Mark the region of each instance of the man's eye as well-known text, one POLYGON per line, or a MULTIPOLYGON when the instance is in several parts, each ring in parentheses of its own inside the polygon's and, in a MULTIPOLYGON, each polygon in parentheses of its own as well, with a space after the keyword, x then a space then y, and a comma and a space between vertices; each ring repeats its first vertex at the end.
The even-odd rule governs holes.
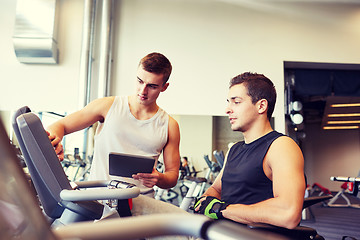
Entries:
POLYGON ((138 77, 137 76, 138 83, 142 84, 143 82, 144 84, 143 80, 142 80, 138 77))

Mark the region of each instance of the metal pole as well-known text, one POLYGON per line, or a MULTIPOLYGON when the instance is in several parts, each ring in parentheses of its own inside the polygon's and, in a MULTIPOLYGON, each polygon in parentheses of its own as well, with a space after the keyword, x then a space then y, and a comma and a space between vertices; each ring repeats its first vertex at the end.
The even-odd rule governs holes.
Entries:
POLYGON ((89 102, 90 98, 90 93, 91 72, 93 48, 94 28, 95 16, 96 0, 84 0, 84 10, 83 29, 82 44, 80 62, 79 90, 79 109, 83 108, 89 102))
POLYGON ((112 35, 112 18, 113 0, 103 0, 102 5, 101 33, 100 36, 100 53, 99 68, 98 97, 104 97, 109 95, 110 70, 111 70, 110 66, 110 62, 112 49, 111 39, 112 35))

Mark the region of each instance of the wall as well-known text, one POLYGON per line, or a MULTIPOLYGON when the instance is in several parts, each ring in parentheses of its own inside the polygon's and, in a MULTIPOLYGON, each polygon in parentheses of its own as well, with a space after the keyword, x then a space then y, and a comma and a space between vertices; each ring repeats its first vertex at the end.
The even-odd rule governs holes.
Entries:
POLYGON ((6 131, 8 132, 10 140, 13 140, 10 137, 10 133, 12 129, 10 122, 11 115, 9 111, 0 111, 0 118, 4 125, 6 131))
POLYGON ((212 116, 205 116, 183 115, 175 115, 174 119, 178 121, 180 129, 180 134, 181 138, 180 143, 180 156, 187 156, 191 164, 195 167, 196 171, 203 171, 197 175, 203 177, 205 173, 204 169, 208 167, 204 159, 204 155, 206 154, 210 156, 210 160, 212 157, 212 138, 213 134, 212 130, 213 124, 212 116))
MULTIPOLYGON (((263 1, 152 0, 117 0, 115 6, 113 80, 110 94, 132 94, 136 67, 140 58, 151 51, 158 51, 167 55, 174 65, 174 69, 169 88, 160 98, 159 102, 167 111, 173 114, 202 115, 224 115, 225 100, 229 79, 244 71, 254 71, 263 73, 273 80, 278 90, 278 100, 274 114, 277 130, 284 132, 283 61, 299 61, 353 63, 359 63, 360 56, 354 53, 359 52, 360 26, 359 4, 318 3, 304 2, 291 3, 263 1)), ((15 16, 16 1, 8 0, 0 0, 0 27, 2 34, 0 38, 0 70, 1 78, 0 109, 13 109, 21 105, 27 104, 34 109, 71 112, 78 108, 78 85, 83 4, 82 0, 58 0, 60 8, 58 42, 60 61, 58 65, 27 65, 18 63, 13 52, 12 35, 15 16)))
POLYGON ((336 191, 340 191, 341 182, 334 182, 330 180, 330 176, 357 176, 360 170, 360 132, 356 130, 338 130, 334 131, 322 130, 320 124, 306 124, 306 141, 302 144, 304 152, 305 164, 305 169, 308 179, 308 183, 311 185, 316 182, 331 190, 336 191))
POLYGON ((116 41, 117 45, 113 76, 115 81, 112 92, 124 94, 131 91, 133 87, 130 79, 134 79, 135 65, 140 57, 151 51, 161 51, 170 58, 174 66, 174 71, 170 81, 170 87, 160 98, 161 105, 171 113, 197 115, 223 115, 228 84, 230 78, 244 71, 254 71, 263 73, 275 82, 278 93, 278 99, 275 111, 275 125, 279 131, 284 131, 283 61, 296 61, 358 63, 360 56, 354 53, 360 50, 359 41, 360 7, 331 4, 301 3, 296 4, 282 3, 274 4, 257 1, 257 5, 248 5, 250 1, 231 1, 239 4, 228 4, 222 1, 188 0, 179 1, 151 0, 118 1, 116 9, 118 31, 116 41))
POLYGON ((239 141, 243 141, 244 139, 243 134, 237 131, 232 131, 231 126, 229 120, 229 118, 224 116, 214 116, 213 119, 213 150, 222 151, 223 151, 224 155, 226 154, 229 149, 229 144, 235 143, 239 141))

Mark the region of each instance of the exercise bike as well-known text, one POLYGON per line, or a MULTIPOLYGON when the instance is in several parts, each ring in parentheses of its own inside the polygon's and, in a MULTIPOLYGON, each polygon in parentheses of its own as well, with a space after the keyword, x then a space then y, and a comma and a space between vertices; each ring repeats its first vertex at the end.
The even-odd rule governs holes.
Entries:
POLYGON ((360 208, 360 204, 353 204, 345 194, 347 192, 352 195, 356 197, 358 197, 360 185, 360 177, 350 177, 336 176, 333 176, 329 178, 333 181, 345 182, 341 185, 341 189, 332 199, 331 198, 327 204, 328 207, 341 207, 360 208), (338 204, 334 203, 341 197, 346 201, 346 204, 338 204))

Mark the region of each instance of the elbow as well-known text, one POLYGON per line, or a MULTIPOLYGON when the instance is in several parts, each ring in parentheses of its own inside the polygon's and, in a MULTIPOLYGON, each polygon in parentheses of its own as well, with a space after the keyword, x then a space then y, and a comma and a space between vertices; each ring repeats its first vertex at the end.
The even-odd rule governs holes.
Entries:
POLYGON ((175 187, 177 183, 177 179, 171 181, 170 182, 169 180, 167 188, 171 188, 175 187))
POLYGON ((295 211, 289 211, 289 213, 285 219, 284 217, 284 223, 283 227, 290 229, 293 229, 299 225, 301 220, 301 209, 300 211, 296 210, 297 211, 293 210, 295 211))
POLYGON ((179 171, 175 171, 174 174, 169 182, 169 188, 171 188, 175 187, 178 182, 179 175, 179 171))
POLYGON ((175 187, 178 181, 178 172, 177 172, 173 174, 170 172, 166 173, 160 173, 160 176, 158 181, 155 185, 163 189, 167 189, 175 187))
POLYGON ((300 222, 300 218, 298 219, 293 219, 289 221, 285 227, 289 229, 293 229, 297 227, 298 226, 300 222))

